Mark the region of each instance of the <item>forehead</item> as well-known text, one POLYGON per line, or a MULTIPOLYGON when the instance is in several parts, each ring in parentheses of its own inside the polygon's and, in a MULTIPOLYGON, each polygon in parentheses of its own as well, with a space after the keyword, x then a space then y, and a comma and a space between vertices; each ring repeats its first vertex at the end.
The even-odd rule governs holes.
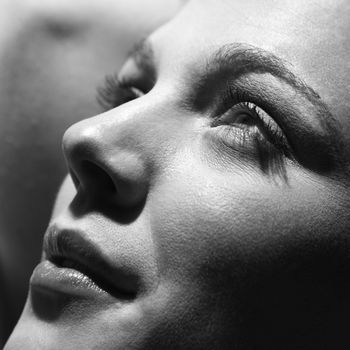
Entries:
POLYGON ((166 26, 155 34, 152 39, 160 56, 160 67, 169 74, 170 69, 176 76, 185 69, 204 66, 210 54, 220 47, 232 43, 244 43, 256 46, 269 51, 285 60, 296 74, 319 93, 322 98, 329 106, 332 113, 342 124, 346 130, 350 130, 350 62, 348 58, 350 53, 350 2, 343 0, 311 1, 305 2, 300 0, 279 2, 272 0, 248 0, 244 1, 220 0, 194 0, 189 2, 180 14, 166 26))

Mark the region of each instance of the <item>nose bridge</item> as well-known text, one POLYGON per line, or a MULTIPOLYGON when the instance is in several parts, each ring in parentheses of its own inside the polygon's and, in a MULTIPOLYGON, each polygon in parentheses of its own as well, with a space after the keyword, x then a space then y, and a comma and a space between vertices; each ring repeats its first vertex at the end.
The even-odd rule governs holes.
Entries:
POLYGON ((150 177, 154 172, 154 167, 160 143, 156 136, 156 131, 153 127, 157 124, 152 118, 152 111, 146 108, 134 107, 130 103, 97 116, 82 121, 70 127, 63 136, 63 149, 71 175, 78 189, 89 194, 114 196, 120 206, 134 206, 145 198, 150 181, 150 177))
MULTIPOLYGON (((154 160, 154 156, 160 146, 165 142, 169 140, 169 136, 175 134, 175 129, 173 124, 178 124, 170 111, 168 100, 168 96, 162 96, 158 93, 155 94, 149 93, 148 96, 132 101, 119 107, 96 116, 81 121, 71 126, 64 134, 62 143, 65 154, 69 154, 72 150, 75 153, 85 153, 86 156, 104 158, 114 157, 119 153, 125 153, 137 155, 147 161, 147 157, 154 160)), ((168 142, 168 149, 170 145, 168 142)))
POLYGON ((73 151, 75 155, 93 158, 98 162, 98 158, 110 158, 111 152, 116 153, 119 151, 128 149, 130 152, 134 149, 138 148, 139 143, 135 136, 137 130, 133 129, 133 120, 119 113, 112 110, 102 114, 79 122, 71 126, 65 133, 63 137, 63 150, 69 157, 73 151))

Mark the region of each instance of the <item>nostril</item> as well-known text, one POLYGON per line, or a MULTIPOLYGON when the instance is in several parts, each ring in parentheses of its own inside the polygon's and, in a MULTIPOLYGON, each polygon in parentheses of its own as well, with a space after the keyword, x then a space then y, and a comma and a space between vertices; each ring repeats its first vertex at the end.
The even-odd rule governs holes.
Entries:
POLYGON ((78 175, 82 187, 86 189, 87 191, 92 192, 96 195, 104 193, 114 194, 117 190, 115 185, 112 179, 106 171, 98 165, 88 160, 85 160, 80 163, 79 176, 78 175))

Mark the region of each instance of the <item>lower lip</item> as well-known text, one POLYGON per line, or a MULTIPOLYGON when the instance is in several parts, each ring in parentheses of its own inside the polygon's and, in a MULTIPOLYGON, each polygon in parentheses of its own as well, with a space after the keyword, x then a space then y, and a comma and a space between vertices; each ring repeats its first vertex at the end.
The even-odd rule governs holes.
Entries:
POLYGON ((94 281, 84 274, 76 270, 69 268, 58 267, 48 260, 45 260, 36 267, 32 275, 30 282, 32 288, 45 289, 54 292, 71 295, 90 298, 95 297, 99 298, 104 297, 110 298, 109 294, 94 283, 94 281))

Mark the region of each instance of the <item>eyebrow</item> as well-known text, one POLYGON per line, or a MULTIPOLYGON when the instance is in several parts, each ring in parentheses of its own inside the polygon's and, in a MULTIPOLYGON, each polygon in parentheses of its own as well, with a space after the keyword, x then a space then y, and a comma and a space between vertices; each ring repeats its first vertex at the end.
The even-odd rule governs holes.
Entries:
POLYGON ((209 75, 211 71, 218 70, 223 67, 230 66, 231 77, 236 78, 249 73, 269 73, 287 83, 300 92, 311 102, 315 102, 315 99, 320 99, 320 96, 309 86, 302 80, 295 75, 287 66, 287 62, 274 54, 268 51, 251 45, 239 43, 233 43, 224 46, 217 50, 209 61, 206 70, 206 74, 209 75))

